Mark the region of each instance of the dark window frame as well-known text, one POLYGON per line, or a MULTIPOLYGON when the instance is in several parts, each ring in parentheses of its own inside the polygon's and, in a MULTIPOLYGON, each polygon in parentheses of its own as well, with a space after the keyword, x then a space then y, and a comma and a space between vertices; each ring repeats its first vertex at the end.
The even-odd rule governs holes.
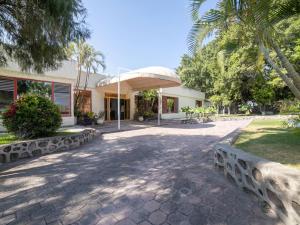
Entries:
POLYGON ((55 83, 59 84, 66 85, 69 87, 69 104, 70 112, 66 113, 61 113, 62 117, 71 117, 72 113, 72 84, 68 83, 58 82, 52 81, 42 80, 27 78, 12 77, 2 76, 0 74, 0 79, 13 80, 14 82, 14 101, 16 101, 18 97, 18 95, 17 84, 18 80, 26 80, 40 82, 44 82, 51 83, 51 101, 54 102, 54 87, 55 83))

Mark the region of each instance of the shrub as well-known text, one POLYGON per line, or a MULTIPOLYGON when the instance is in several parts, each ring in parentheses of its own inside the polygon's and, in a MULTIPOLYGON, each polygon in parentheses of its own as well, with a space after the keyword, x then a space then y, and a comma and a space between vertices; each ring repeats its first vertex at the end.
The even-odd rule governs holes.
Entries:
POLYGON ((25 95, 18 99, 15 103, 11 104, 9 108, 3 113, 3 124, 6 128, 8 132, 11 132, 18 136, 22 138, 33 138, 49 136, 53 134, 61 126, 62 120, 61 115, 58 107, 52 101, 47 98, 33 94, 25 95))
POLYGON ((252 112, 252 108, 254 108, 249 104, 243 104, 239 106, 239 111, 248 115, 252 112))
POLYGON ((300 114, 300 101, 298 100, 284 100, 279 103, 280 114, 300 114))

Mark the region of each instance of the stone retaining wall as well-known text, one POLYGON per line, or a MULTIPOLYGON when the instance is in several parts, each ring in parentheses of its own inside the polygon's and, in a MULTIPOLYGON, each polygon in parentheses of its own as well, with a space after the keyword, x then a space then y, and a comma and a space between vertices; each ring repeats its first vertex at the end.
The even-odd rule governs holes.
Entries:
POLYGON ((9 144, 4 145, 0 145, 0 163, 4 163, 18 160, 19 159, 31 157, 38 156, 60 151, 65 151, 79 146, 92 140, 96 135, 96 129, 85 129, 79 133, 62 136, 57 136, 37 139, 33 140, 29 140, 16 142, 9 144))
POLYGON ((300 170, 290 168, 279 163, 272 162, 255 156, 234 148, 225 144, 219 144, 214 147, 214 160, 215 166, 223 170, 226 177, 235 183, 247 192, 255 194, 261 201, 264 209, 272 209, 281 219, 286 225, 300 225, 300 170))

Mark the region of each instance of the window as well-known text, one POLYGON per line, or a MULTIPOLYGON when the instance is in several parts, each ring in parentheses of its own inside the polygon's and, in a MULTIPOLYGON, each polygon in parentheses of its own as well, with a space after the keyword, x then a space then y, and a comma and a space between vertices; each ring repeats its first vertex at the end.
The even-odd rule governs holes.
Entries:
POLYGON ((60 110, 61 114, 66 115, 71 115, 71 90, 70 85, 58 83, 54 83, 54 93, 53 100, 54 98, 54 103, 57 104, 60 110))
POLYGON ((202 101, 198 100, 196 100, 195 105, 197 107, 202 107, 202 101))
POLYGON ((27 93, 35 93, 46 97, 54 101, 54 103, 58 105, 62 115, 69 116, 71 115, 71 84, 64 84, 44 81, 40 81, 30 80, 15 78, 8 78, 0 77, 0 112, 5 110, 9 104, 10 104, 17 98, 27 93))
POLYGON ((164 96, 162 98, 162 112, 165 113, 178 113, 178 98, 174 97, 164 96))
POLYGON ((8 106, 9 105, 14 101, 14 80, 4 79, 0 78, 0 112, 3 112, 8 106))
POLYGON ((51 99, 52 95, 52 84, 49 82, 38 81, 28 80, 18 80, 17 83, 17 89, 18 97, 24 94, 28 93, 32 93, 44 96, 50 99, 51 99))

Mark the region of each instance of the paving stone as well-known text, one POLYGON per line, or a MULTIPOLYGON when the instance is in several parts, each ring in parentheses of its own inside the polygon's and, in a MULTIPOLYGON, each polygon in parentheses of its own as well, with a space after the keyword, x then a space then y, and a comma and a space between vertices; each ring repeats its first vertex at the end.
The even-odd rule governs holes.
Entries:
POLYGON ((145 220, 147 220, 150 214, 149 212, 143 209, 139 209, 141 210, 134 211, 130 216, 130 220, 131 218, 134 222, 139 223, 145 220))
POLYGON ((179 207, 178 204, 172 201, 166 201, 168 202, 163 203, 160 208, 164 213, 169 214, 176 211, 179 207))
MULTIPOLYGON (((1 200, 0 209, 0 225, 5 224, 5 220, 12 220, 12 213, 16 218, 8 225, 30 225, 34 223, 40 225, 55 223, 78 225, 86 224, 109 225, 114 225, 118 222, 123 223, 149 225, 157 224, 164 225, 221 225, 225 220, 226 225, 232 224, 245 225, 272 225, 278 223, 274 219, 266 217, 258 210, 259 206, 257 202, 232 185, 220 174, 213 167, 213 154, 209 151, 210 147, 227 134, 246 125, 248 121, 228 121, 203 124, 187 125, 171 124, 165 127, 147 127, 142 129, 132 126, 134 130, 109 134, 105 134, 101 137, 72 151, 67 151, 55 154, 51 154, 32 160, 25 160, 1 165, 0 179, 3 184, 0 195, 1 200)), ((122 127, 127 126, 125 120, 122 127)))
MULTIPOLYGON (((189 218, 184 215, 178 212, 177 212, 170 214, 168 217, 167 222, 171 225, 179 225, 184 221, 189 220, 187 219, 189 218)), ((199 224, 197 225, 202 225, 200 224, 199 224)))
POLYGON ((102 216, 113 215, 117 210, 115 206, 111 204, 112 205, 107 205, 103 207, 98 209, 96 212, 99 216, 102 216))
POLYGON ((62 225, 62 223, 58 220, 54 221, 50 223, 47 223, 47 225, 62 225))
POLYGON ((194 207, 192 204, 186 203, 182 203, 184 204, 181 204, 178 210, 183 214, 187 216, 193 213, 194 207))
POLYGON ((79 221, 79 224, 82 225, 96 225, 100 220, 100 219, 96 214, 90 213, 89 214, 85 214, 79 221))
POLYGON ((123 220, 122 220, 116 223, 116 225, 138 225, 136 223, 129 219, 125 219, 123 220))
POLYGON ((150 215, 149 220, 153 225, 159 225, 163 223, 166 219, 167 218, 166 214, 165 214, 161 211, 159 210, 154 212, 150 215))
POLYGON ((61 219, 62 223, 65 225, 71 224, 79 221, 81 217, 81 214, 77 212, 73 212, 62 216, 61 219))
POLYGON ((146 204, 144 205, 144 209, 150 212, 152 212, 158 209, 159 209, 160 205, 160 203, 156 202, 158 201, 153 200, 146 202, 146 204))
POLYGON ((101 219, 100 220, 97 224, 98 225, 115 225, 117 223, 117 219, 115 217, 111 216, 107 216, 101 219))
POLYGON ((153 225, 147 221, 144 221, 138 224, 139 225, 153 225))
POLYGON ((1 224, 5 225, 8 224, 16 219, 15 215, 13 213, 12 215, 8 215, 0 218, 0 224, 3 225, 1 224))

